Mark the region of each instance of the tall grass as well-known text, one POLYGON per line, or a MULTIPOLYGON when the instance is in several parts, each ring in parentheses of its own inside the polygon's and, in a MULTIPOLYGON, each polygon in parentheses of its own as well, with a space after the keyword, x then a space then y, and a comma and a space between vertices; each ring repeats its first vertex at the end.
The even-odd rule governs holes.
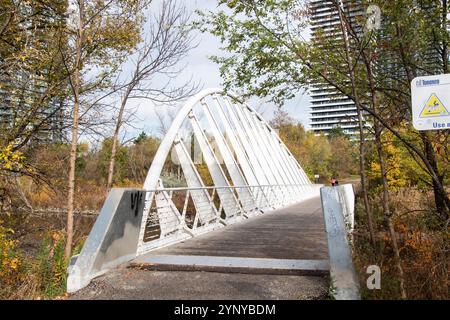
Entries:
MULTIPOLYGON (((65 295, 66 289, 67 272, 68 262, 64 258, 64 246, 65 242, 64 233, 60 231, 49 232, 43 239, 37 254, 33 257, 27 255, 20 249, 18 240, 12 240, 13 231, 0 225, 0 299, 54 299, 65 295)), ((81 244, 78 244, 75 249, 75 255, 81 247, 81 244)))

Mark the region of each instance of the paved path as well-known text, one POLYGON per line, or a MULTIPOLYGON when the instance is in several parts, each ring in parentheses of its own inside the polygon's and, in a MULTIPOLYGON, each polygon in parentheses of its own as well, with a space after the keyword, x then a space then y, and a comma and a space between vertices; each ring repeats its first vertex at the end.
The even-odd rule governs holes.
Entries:
POLYGON ((319 197, 311 200, 271 212, 262 215, 165 248, 158 249, 138 258, 130 264, 109 272, 105 275, 94 280, 89 286, 74 294, 71 298, 78 299, 309 299, 324 298, 328 288, 327 270, 328 266, 327 246, 319 197))

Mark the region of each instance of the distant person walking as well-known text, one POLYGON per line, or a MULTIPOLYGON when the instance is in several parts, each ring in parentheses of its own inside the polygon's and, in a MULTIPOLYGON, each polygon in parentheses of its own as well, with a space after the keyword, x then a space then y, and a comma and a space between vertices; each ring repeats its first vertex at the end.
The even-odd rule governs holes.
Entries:
POLYGON ((331 183, 332 186, 338 186, 339 184, 338 180, 334 178, 332 178, 331 183))

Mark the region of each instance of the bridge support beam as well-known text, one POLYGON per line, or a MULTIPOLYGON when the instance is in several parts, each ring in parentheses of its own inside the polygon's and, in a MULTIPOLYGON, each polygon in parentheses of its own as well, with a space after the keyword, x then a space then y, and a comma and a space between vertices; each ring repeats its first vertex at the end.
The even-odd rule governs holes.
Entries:
POLYGON ((330 263, 331 286, 335 288, 334 296, 336 300, 360 300, 359 287, 359 283, 352 260, 351 245, 348 239, 354 224, 353 220, 354 208, 354 192, 351 184, 332 187, 325 187, 321 188, 321 198, 328 243, 328 247, 330 263))
POLYGON ((74 292, 88 285, 92 279, 104 273, 108 270, 130 260, 134 259, 136 255, 144 205, 145 197, 145 192, 140 189, 112 189, 108 196, 94 225, 79 255, 72 258, 73 262, 69 267, 69 273, 67 283, 67 292, 74 292))

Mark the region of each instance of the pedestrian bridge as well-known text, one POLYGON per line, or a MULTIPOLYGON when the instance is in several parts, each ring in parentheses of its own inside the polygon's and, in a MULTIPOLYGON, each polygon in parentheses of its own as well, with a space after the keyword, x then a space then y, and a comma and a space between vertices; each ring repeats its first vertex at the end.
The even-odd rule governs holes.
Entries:
POLYGON ((326 272, 329 268, 326 252, 326 239, 319 199, 319 186, 311 183, 301 166, 267 122, 251 107, 233 94, 217 89, 207 89, 192 97, 179 111, 156 153, 142 189, 112 189, 80 254, 73 259, 69 269, 68 292, 74 292, 88 285, 92 279, 125 263, 129 266, 136 265, 182 271, 209 270, 244 273, 249 270, 257 273, 302 274, 326 272), (171 185, 176 174, 176 186, 171 185), (174 172, 169 180, 167 172, 174 172))
POLYGON ((321 206, 319 197, 308 200, 262 214, 251 218, 178 243, 153 250, 138 256, 134 259, 113 269, 93 280, 91 284, 71 295, 71 299, 175 299, 190 300, 194 299, 211 300, 250 299, 277 300, 318 299, 327 297, 329 288, 328 251, 321 206))

